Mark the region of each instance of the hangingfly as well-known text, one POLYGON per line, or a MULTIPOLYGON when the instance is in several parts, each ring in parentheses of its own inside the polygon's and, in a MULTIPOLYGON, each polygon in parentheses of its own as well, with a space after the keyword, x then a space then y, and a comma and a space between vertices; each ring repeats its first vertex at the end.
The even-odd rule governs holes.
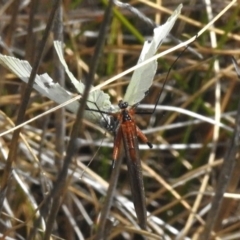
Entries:
MULTIPOLYGON (((135 70, 133 74, 124 97, 118 104, 118 108, 114 108, 111 104, 109 95, 100 90, 97 90, 89 93, 87 105, 88 109, 94 111, 85 111, 85 117, 90 120, 99 124, 109 130, 113 130, 115 137, 114 141, 113 158, 114 162, 118 159, 120 152, 120 148, 122 144, 125 150, 127 161, 131 189, 135 208, 140 227, 146 230, 146 209, 145 198, 138 144, 138 138, 152 149, 152 145, 136 124, 134 119, 135 109, 145 96, 152 84, 157 68, 157 61, 154 60, 135 70)), ((172 28, 182 8, 182 3, 168 19, 166 23, 154 29, 154 35, 152 41, 145 41, 143 48, 138 61, 139 64, 152 57, 155 53, 172 28)), ((36 75, 35 81, 33 87, 39 92, 59 104, 63 103, 72 98, 72 94, 68 92, 57 83, 56 84, 47 73, 40 75, 36 75)), ((20 60, 14 57, 6 56, 0 54, 0 64, 12 71, 21 79, 27 83, 31 73, 32 69, 30 65, 27 61, 20 60)), ((81 81, 77 80, 69 70, 63 56, 62 47, 62 43, 58 41, 54 41, 54 46, 61 62, 64 67, 66 73, 79 94, 82 94, 85 86, 81 81)), ((65 107, 72 112, 76 113, 79 106, 79 102, 73 102, 65 107)))
MULTIPOLYGON (((146 229, 147 223, 146 209, 144 189, 140 158, 139 156, 138 139, 147 144, 152 149, 152 145, 136 124, 134 118, 135 112, 135 108, 145 96, 152 84, 153 79, 157 69, 157 61, 153 61, 138 69, 134 72, 129 84, 125 95, 123 99, 119 101, 118 105, 120 112, 112 114, 115 121, 114 126, 116 126, 114 143, 113 156, 114 161, 118 159, 120 152, 122 142, 124 147, 128 167, 130 184, 134 205, 139 223, 141 228, 146 229)), ((138 61, 140 63, 150 58, 154 55, 164 39, 168 34, 172 28, 181 10, 182 5, 179 6, 165 24, 154 29, 154 35, 152 41, 146 41, 145 43, 138 61)))
POLYGON ((123 141, 129 174, 129 178, 132 195, 134 204, 140 227, 143 229, 146 229, 146 218, 147 220, 146 211, 146 207, 144 190, 142 173, 141 168, 141 164, 139 155, 138 142, 137 138, 141 139, 142 142, 147 143, 150 148, 152 148, 152 144, 148 142, 147 138, 141 131, 136 124, 134 120, 134 115, 135 113, 133 108, 128 110, 128 103, 126 102, 120 101, 118 105, 121 110, 121 112, 115 115, 118 125, 115 134, 113 154, 113 161, 117 160, 119 156, 123 141))

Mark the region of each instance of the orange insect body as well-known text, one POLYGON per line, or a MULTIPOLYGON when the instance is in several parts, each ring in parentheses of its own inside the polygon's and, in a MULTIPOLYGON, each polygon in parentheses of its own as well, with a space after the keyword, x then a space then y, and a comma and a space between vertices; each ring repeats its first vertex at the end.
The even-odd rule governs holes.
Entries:
POLYGON ((142 142, 147 143, 150 148, 152 148, 152 144, 150 143, 149 142, 147 138, 138 127, 135 122, 134 117, 135 113, 134 109, 127 109, 128 105, 126 102, 120 101, 119 102, 119 106, 121 110, 121 112, 116 115, 116 117, 119 122, 118 128, 117 128, 115 137, 114 142, 113 156, 113 160, 117 160, 119 156, 120 151, 120 147, 122 139, 124 139, 130 155, 132 161, 135 161, 137 156, 136 151, 138 151, 138 147, 136 146, 137 140, 138 137, 142 142))
POLYGON ((144 194, 144 189, 140 158, 138 144, 138 138, 145 143, 147 143, 150 148, 152 148, 152 144, 148 142, 147 138, 137 126, 134 119, 135 112, 133 108, 128 109, 128 103, 126 102, 120 101, 118 105, 121 110, 121 112, 114 115, 114 116, 118 122, 118 126, 115 133, 114 145, 113 154, 113 161, 117 160, 119 156, 122 143, 123 143, 126 157, 129 174, 130 185, 134 204, 140 227, 143 229, 146 229, 147 223, 145 195, 144 194))

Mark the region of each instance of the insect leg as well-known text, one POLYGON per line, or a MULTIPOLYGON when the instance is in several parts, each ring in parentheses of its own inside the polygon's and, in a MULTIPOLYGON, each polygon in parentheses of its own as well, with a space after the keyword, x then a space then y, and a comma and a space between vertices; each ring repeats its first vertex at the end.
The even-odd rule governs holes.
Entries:
POLYGON ((116 131, 116 134, 114 140, 113 155, 113 159, 112 168, 114 168, 115 162, 119 157, 120 152, 121 148, 122 136, 122 130, 120 125, 116 131))
POLYGON ((143 142, 147 144, 149 147, 150 148, 154 147, 153 146, 148 140, 145 134, 143 134, 143 133, 136 125, 136 130, 138 138, 143 142))

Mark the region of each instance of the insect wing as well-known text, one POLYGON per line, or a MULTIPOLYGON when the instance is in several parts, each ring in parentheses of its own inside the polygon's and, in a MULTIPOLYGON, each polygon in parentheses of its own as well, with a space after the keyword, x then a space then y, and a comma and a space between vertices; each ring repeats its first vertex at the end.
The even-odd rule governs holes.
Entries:
MULTIPOLYGON (((133 74, 129 84, 125 95, 123 100, 132 106, 140 102, 144 98, 146 93, 151 86, 153 81, 153 79, 157 69, 157 61, 155 60, 135 70, 133 74)), ((138 61, 138 64, 150 58, 156 54, 157 50, 171 30, 180 13, 182 7, 181 3, 174 12, 168 19, 166 23, 154 29, 154 35, 152 41, 145 41, 143 48, 138 61)))
MULTIPOLYGON (((60 104, 67 101, 68 100, 70 100, 73 96, 63 88, 57 83, 54 83, 50 76, 45 73, 41 75, 36 75, 35 80, 33 86, 34 89, 43 95, 47 97, 57 103, 60 104)), ((14 57, 8 56, 7 56, 0 54, 0 64, 4 67, 8 69, 15 74, 23 81, 27 84, 32 70, 32 68, 28 61, 21 60, 14 57)), ((72 112, 76 113, 78 108, 79 104, 80 103, 74 102, 66 106, 67 109, 72 112)))
MULTIPOLYGON (((34 81, 33 88, 44 96, 50 99, 59 104, 61 104, 73 98, 73 94, 67 91, 57 83, 55 83, 51 77, 46 73, 39 75, 37 74, 34 81)), ((28 83, 32 68, 28 61, 17 59, 17 58, 0 54, 0 65, 1 65, 11 71, 23 81, 26 83, 28 83)), ((89 98, 92 102, 96 102, 101 110, 107 111, 110 107, 111 109, 111 104, 109 100, 109 95, 104 93, 98 90, 91 93, 89 98)), ((102 114, 98 112, 86 111, 84 117, 94 122, 100 123, 101 125, 105 124, 106 119, 109 121, 105 115, 105 119, 102 114)), ((62 62, 64 66, 68 71, 68 75, 78 88, 78 90, 84 89, 84 84, 78 82, 69 70, 66 64, 64 58, 62 62)), ((75 101, 65 106, 70 112, 76 113, 79 107, 79 102, 75 101)), ((98 110, 95 104, 89 103, 89 108, 98 110)))
POLYGON ((82 94, 84 90, 84 84, 80 81, 77 80, 69 69, 64 58, 63 53, 63 46, 62 42, 58 41, 54 41, 54 46, 59 58, 59 59, 63 66, 66 73, 70 79, 75 88, 78 92, 78 93, 82 94))
POLYGON ((129 174, 128 172, 133 201, 139 224, 142 229, 146 229, 146 218, 147 220, 146 213, 146 206, 144 188, 142 173, 140 158, 139 153, 138 143, 137 136, 136 127, 134 122, 133 123, 132 121, 121 124, 121 128, 123 139, 123 141, 126 157, 128 169, 129 174))
MULTIPOLYGON (((112 108, 109 95, 100 90, 96 90, 94 91, 89 93, 87 105, 89 109, 94 110, 92 111, 86 111, 85 115, 87 115, 87 118, 95 122, 104 121, 103 116, 103 114, 99 112, 99 110, 104 111, 108 111, 112 108)), ((69 69, 64 58, 62 48, 63 48, 63 44, 59 41, 54 41, 54 46, 58 55, 59 58, 64 68, 66 73, 70 79, 78 93, 82 96, 85 86, 82 82, 76 79, 69 69)), ((104 117, 107 118, 107 116, 104 117)))

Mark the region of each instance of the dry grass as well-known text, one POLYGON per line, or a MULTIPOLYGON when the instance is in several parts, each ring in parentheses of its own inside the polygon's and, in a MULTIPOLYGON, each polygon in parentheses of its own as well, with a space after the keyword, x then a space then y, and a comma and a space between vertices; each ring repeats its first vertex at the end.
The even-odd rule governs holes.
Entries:
MULTIPOLYGON (((155 147, 150 150, 144 145, 140 145, 148 213, 148 233, 140 230, 131 203, 127 169, 124 160, 121 166, 117 189, 104 230, 105 239, 141 239, 135 233, 142 233, 148 239, 240 239, 239 200, 239 178, 238 129, 239 81, 231 60, 233 54, 238 60, 239 52, 239 7, 236 3, 210 28, 193 42, 173 66, 156 112, 152 116, 138 115, 137 121, 155 147)), ((52 239, 93 239, 98 229, 100 212, 105 202, 111 171, 113 137, 98 126, 85 120, 79 131, 72 127, 77 115, 63 110, 58 110, 26 125, 22 128, 19 138, 9 133, 1 137, 1 181, 0 206, 2 206, 0 228, 1 234, 16 239, 46 239, 50 231, 52 239), (67 148, 72 130, 79 137, 68 166, 65 177, 61 178, 62 189, 57 189, 59 177, 64 161, 71 151, 67 148), (18 144, 16 149, 13 148, 13 137, 18 144), (90 166, 86 167, 92 159, 90 166)), ((53 39, 61 37, 61 33, 51 32, 44 44, 42 39, 51 9, 49 2, 40 1, 35 11, 34 4, 18 5, 18 1, 9 1, 9 6, 4 10, 4 5, 0 8, 2 53, 27 60, 34 66, 39 48, 45 46, 38 73, 46 72, 72 92, 74 88, 57 67, 61 66, 54 56, 53 39), (30 11, 35 12, 33 21, 29 20, 30 11), (33 33, 29 33, 29 25, 33 27, 33 33)), ((102 83, 136 64, 144 37, 152 35, 152 27, 127 10, 115 7, 107 38, 95 76, 94 87, 102 83)), ((63 6, 65 54, 65 58, 71 70, 78 79, 86 79, 97 38, 95 34, 101 25, 105 7, 103 2, 86 1, 65 1, 63 6)), ((182 13, 171 32, 175 38, 184 41, 192 37, 230 2, 213 0, 204 5, 203 1, 184 1, 182 13)), ((20 106, 27 98, 23 93, 25 87, 17 77, 1 67, 0 124, 2 133, 21 121, 18 114, 20 106)), ((163 23, 169 15, 168 10, 174 10, 182 1, 159 1, 155 4, 141 0, 130 2, 138 10, 157 23, 163 23)), ((182 48, 159 59, 159 68, 150 92, 143 102, 145 108, 153 108, 168 70, 183 49, 182 48)), ((52 108, 55 104, 32 90, 26 112, 22 111, 24 120, 31 119, 52 108)), ((111 95, 111 101, 115 104, 122 98, 131 75, 131 73, 105 86, 103 90, 111 95)), ((172 38, 160 48, 160 52, 173 47, 177 44, 172 38)), ((61 22, 56 28, 61 30, 61 22)))

